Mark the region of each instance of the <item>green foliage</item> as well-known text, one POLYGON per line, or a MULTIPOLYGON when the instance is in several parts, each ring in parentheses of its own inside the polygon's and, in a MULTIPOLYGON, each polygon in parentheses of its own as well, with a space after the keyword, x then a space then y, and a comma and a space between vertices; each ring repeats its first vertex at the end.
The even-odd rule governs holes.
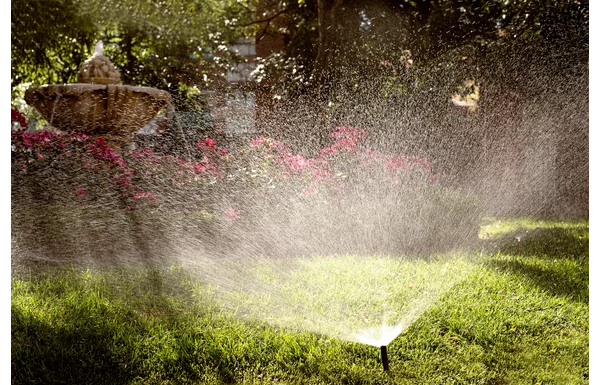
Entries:
POLYGON ((171 1, 158 3, 151 1, 99 1, 90 3, 92 8, 101 12, 105 18, 100 26, 101 37, 107 45, 106 52, 122 70, 123 80, 125 84, 141 84, 170 90, 176 99, 179 97, 179 83, 195 85, 209 86, 228 70, 233 58, 224 46, 236 40, 238 36, 234 36, 222 27, 228 13, 228 3, 191 1, 171 1))
MULTIPOLYGON (((266 16, 281 15, 266 23, 257 23, 252 27, 261 35, 280 36, 286 43, 283 52, 274 54, 263 62, 266 67, 259 69, 263 77, 280 80, 280 95, 295 95, 306 90, 306 85, 318 78, 319 66, 316 47, 324 42, 319 40, 319 27, 336 30, 328 38, 333 40, 327 71, 335 80, 329 87, 345 87, 347 92, 356 83, 382 76, 398 76, 402 83, 413 83, 429 75, 416 67, 428 66, 434 70, 439 60, 465 47, 472 47, 486 55, 494 46, 516 41, 528 41, 527 44, 551 44, 559 36, 562 40, 567 35, 569 43, 562 45, 561 49, 579 49, 582 44, 586 46, 589 8, 586 2, 566 0, 533 2, 523 1, 500 2, 419 0, 398 2, 386 0, 370 1, 345 1, 317 0, 301 2, 268 1, 266 16), (329 24, 319 25, 319 16, 335 20, 329 24), (407 51, 412 61, 408 66, 405 57, 407 51)), ((470 62, 472 69, 478 65, 470 62)))
POLYGON ((11 2, 11 86, 14 87, 22 83, 45 84, 74 82, 80 66, 91 54, 97 35, 97 28, 91 15, 84 12, 78 0, 17 0, 11 2))
POLYGON ((238 58, 227 49, 227 44, 234 43, 242 34, 227 23, 240 11, 241 5, 235 1, 96 1, 62 0, 40 1, 12 1, 12 43, 11 48, 12 84, 13 88, 22 83, 42 84, 74 82, 81 64, 90 56, 97 40, 103 40, 106 54, 118 68, 125 84, 150 86, 171 91, 176 102, 185 97, 185 92, 179 90, 179 84, 210 86, 220 81, 238 58))
MULTIPOLYGON (((266 11, 258 15, 259 3, 252 1, 162 1, 100 1, 54 0, 50 3, 17 1, 12 3, 13 62, 19 65, 29 60, 30 67, 50 64, 51 58, 43 58, 48 49, 61 49, 61 54, 72 50, 74 57, 59 59, 64 67, 55 69, 72 71, 66 79, 72 79, 73 64, 79 64, 94 42, 94 38, 103 37, 115 45, 107 47, 107 52, 116 55, 126 80, 172 83, 173 69, 185 70, 186 61, 192 56, 198 60, 201 67, 213 68, 211 61, 204 58, 206 54, 216 54, 219 45, 233 42, 242 36, 282 36, 287 43, 278 63, 273 62, 273 67, 281 66, 285 61, 294 59, 297 63, 292 67, 282 66, 295 74, 294 80, 298 80, 301 73, 310 74, 316 53, 315 44, 318 38, 317 1, 287 2, 273 1, 263 2, 260 7, 266 11), (163 73, 159 72, 159 63, 168 70, 163 73)), ((343 43, 348 56, 353 49, 361 54, 352 58, 357 65, 374 58, 378 61, 394 58, 409 48, 417 58, 438 56, 461 45, 498 40, 500 31, 509 30, 512 35, 534 35, 553 31, 552 22, 566 23, 573 20, 586 21, 586 5, 570 1, 533 3, 529 2, 508 2, 479 4, 475 1, 457 4, 432 1, 409 2, 400 6, 391 2, 379 1, 370 3, 350 2, 341 8, 338 22, 342 23, 343 43), (393 32, 391 25, 404 26, 393 32), (392 32, 399 38, 389 38, 392 32)), ((347 67, 351 62, 345 62, 341 67, 347 67)), ((189 80, 197 80, 198 76, 192 76, 189 80)))
MULTIPOLYGON (((163 1, 72 0, 30 1, 18 0, 11 3, 11 87, 24 83, 40 84, 72 82, 82 62, 90 56, 93 45, 100 39, 104 41, 107 54, 118 67, 126 84, 138 84, 166 89, 172 93, 178 108, 187 109, 185 91, 179 85, 197 85, 203 88, 220 87, 227 71, 234 71, 234 63, 245 60, 226 47, 240 38, 279 39, 284 43, 282 52, 262 53, 255 75, 260 84, 270 87, 277 85, 277 94, 288 98, 309 92, 323 69, 318 59, 319 36, 319 2, 331 10, 335 29, 335 51, 328 69, 339 80, 329 85, 345 94, 359 83, 378 79, 374 85, 385 94, 413 92, 436 73, 439 63, 466 47, 473 47, 480 57, 495 55, 492 61, 507 58, 502 52, 495 54, 496 48, 520 42, 530 46, 542 44, 559 46, 573 57, 580 57, 582 47, 587 47, 589 6, 584 2, 567 0, 534 2, 433 1, 423 0, 398 3, 386 0, 372 1, 345 1, 333 7, 333 2, 324 0, 288 1, 275 0, 263 1, 198 1, 167 0, 163 1)), ((450 82, 454 87, 474 75, 446 70, 443 78, 458 76, 450 82)), ((485 63, 469 62, 470 71, 485 63)), ((528 64, 532 55, 525 55, 528 64)))

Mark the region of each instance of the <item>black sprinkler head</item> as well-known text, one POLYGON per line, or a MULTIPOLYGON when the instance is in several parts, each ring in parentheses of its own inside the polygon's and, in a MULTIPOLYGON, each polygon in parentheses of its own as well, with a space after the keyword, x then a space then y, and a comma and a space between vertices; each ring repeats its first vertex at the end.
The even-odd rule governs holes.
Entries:
POLYGON ((383 367, 385 371, 389 371, 389 363, 387 351, 387 347, 385 346, 381 346, 381 351, 382 361, 383 367))

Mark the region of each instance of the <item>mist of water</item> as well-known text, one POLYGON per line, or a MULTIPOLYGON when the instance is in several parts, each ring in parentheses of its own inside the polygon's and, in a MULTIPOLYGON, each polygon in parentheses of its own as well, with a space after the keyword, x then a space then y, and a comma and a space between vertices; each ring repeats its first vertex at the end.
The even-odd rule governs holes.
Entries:
MULTIPOLYGON (((221 218, 207 231, 203 218, 186 211, 190 197, 170 188, 167 180, 148 187, 162 192, 166 199, 159 209, 141 212, 118 210, 114 196, 101 197, 81 207, 73 197, 72 175, 41 169, 34 180, 13 172, 11 211, 12 259, 15 270, 36 265, 69 265, 80 266, 182 264, 210 287, 216 300, 239 317, 257 319, 284 327, 310 331, 376 346, 388 345, 474 268, 448 252, 476 242, 477 228, 472 224, 485 215, 587 215, 587 140, 588 136, 587 71, 576 70, 544 78, 549 72, 536 69, 524 76, 522 87, 532 91, 520 98, 504 91, 503 84, 494 83, 489 77, 483 82, 481 108, 474 114, 450 104, 451 88, 445 93, 424 92, 393 97, 382 96, 378 88, 365 82, 338 94, 329 111, 303 97, 280 103, 264 112, 253 133, 236 137, 217 132, 218 138, 234 144, 262 135, 284 140, 294 152, 314 157, 324 145, 323 130, 349 124, 369 131, 368 145, 379 152, 415 154, 430 160, 447 187, 467 200, 456 206, 451 195, 433 195, 428 187, 405 185, 395 189, 381 184, 367 175, 350 187, 345 204, 314 200, 288 193, 296 186, 281 184, 268 197, 248 185, 236 191, 214 190, 213 210, 221 214, 232 207, 247 208, 240 222, 221 218), (369 199, 368 192, 376 193, 378 200, 369 199), (466 201, 476 201, 473 211, 466 201)), ((195 140, 203 136, 198 132, 182 142, 163 143, 172 139, 156 137, 151 144, 157 150, 171 146, 184 155, 194 151, 195 140)))

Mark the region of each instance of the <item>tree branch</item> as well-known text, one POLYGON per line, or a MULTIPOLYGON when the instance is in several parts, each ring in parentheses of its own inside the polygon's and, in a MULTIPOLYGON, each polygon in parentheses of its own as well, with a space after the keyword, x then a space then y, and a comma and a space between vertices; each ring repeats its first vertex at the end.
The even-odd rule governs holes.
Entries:
POLYGON ((273 20, 282 14, 286 13, 289 9, 288 8, 284 8, 284 9, 267 18, 263 19, 256 20, 245 24, 238 25, 238 26, 243 27, 247 27, 251 25, 263 23, 267 22, 267 25, 273 20))

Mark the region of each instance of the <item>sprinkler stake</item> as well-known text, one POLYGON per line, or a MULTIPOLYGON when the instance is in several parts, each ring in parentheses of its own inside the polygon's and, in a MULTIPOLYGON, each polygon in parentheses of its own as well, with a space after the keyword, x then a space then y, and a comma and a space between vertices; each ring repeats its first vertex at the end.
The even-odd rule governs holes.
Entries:
POLYGON ((387 347, 385 346, 381 346, 381 351, 382 361, 383 367, 385 371, 389 371, 389 364, 387 351, 387 347))

